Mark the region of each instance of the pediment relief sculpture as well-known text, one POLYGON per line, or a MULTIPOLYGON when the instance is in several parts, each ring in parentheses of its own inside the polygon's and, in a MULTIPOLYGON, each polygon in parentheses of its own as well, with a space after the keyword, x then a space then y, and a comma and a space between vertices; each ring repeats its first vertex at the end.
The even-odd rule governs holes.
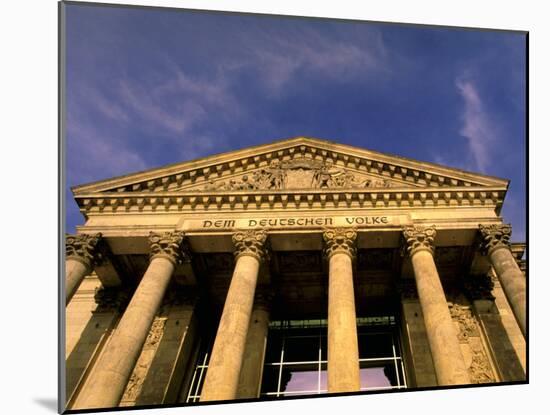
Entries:
POLYGON ((209 181, 201 190, 207 191, 230 190, 274 190, 297 189, 348 189, 371 188, 388 188, 396 185, 386 179, 358 175, 350 171, 335 165, 330 161, 324 162, 307 159, 298 159, 290 161, 280 162, 274 159, 267 168, 263 168, 237 178, 226 181, 209 181))

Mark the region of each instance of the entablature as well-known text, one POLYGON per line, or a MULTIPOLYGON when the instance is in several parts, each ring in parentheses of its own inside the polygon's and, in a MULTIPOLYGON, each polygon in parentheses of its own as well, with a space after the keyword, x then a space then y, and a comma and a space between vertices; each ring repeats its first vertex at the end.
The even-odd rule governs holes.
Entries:
POLYGON ((361 189, 335 190, 330 189, 310 190, 282 190, 270 192, 262 191, 239 191, 219 193, 215 192, 161 192, 152 194, 143 192, 135 193, 97 193, 83 194, 75 197, 81 211, 86 217, 91 214, 139 212, 190 212, 199 210, 206 211, 244 211, 269 209, 276 210, 300 209, 353 208, 369 209, 386 208, 463 207, 481 206, 492 208, 498 215, 506 193, 506 188, 500 187, 489 188, 485 187, 457 187, 444 189, 430 188, 409 188, 405 189, 391 188, 365 190, 361 189))

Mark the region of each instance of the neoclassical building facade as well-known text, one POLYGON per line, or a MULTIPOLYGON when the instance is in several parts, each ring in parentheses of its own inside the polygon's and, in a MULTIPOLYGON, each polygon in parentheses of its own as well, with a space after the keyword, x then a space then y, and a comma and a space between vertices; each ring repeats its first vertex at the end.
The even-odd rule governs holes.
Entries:
POLYGON ((508 185, 506 180, 311 138, 298 137, 75 187, 72 192, 86 220, 73 235, 66 235, 65 288, 66 355, 65 400, 68 409, 102 408, 282 397, 377 390, 526 381, 526 305, 525 244, 510 244, 511 229, 499 216, 508 185))

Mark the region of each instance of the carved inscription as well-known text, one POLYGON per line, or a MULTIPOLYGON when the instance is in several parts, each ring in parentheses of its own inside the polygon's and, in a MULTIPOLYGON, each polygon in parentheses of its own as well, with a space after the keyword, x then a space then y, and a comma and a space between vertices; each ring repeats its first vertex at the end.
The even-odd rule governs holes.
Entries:
POLYGON ((399 226, 410 222, 410 217, 407 215, 397 215, 393 216, 381 215, 374 215, 370 216, 340 216, 332 217, 314 216, 292 217, 266 218, 226 219, 214 219, 192 220, 186 221, 183 227, 185 230, 194 229, 235 229, 258 228, 282 228, 317 227, 322 228, 336 226, 334 227, 387 226, 399 226))

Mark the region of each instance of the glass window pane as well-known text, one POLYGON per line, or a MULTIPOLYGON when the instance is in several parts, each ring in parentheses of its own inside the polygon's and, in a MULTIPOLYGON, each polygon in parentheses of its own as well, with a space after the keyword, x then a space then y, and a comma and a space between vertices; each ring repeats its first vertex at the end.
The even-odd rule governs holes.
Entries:
POLYGON ((361 388, 382 388, 394 386, 397 386, 397 381, 394 363, 393 362, 386 364, 365 365, 363 362, 361 365, 360 372, 361 388))
POLYGON ((318 355, 319 347, 319 337, 318 336, 306 337, 288 337, 285 339, 284 358, 284 362, 295 362, 318 361, 319 359, 318 355))
POLYGON ((325 363, 321 364, 320 381, 320 386, 321 392, 324 392, 328 391, 327 374, 327 365, 328 364, 325 363))
POLYGON ((279 370, 280 366, 265 366, 263 371, 261 393, 277 392, 278 380, 279 374, 279 370))
POLYGON ((265 363, 279 363, 281 359, 282 343, 282 333, 278 330, 273 330, 268 333, 267 344, 265 358, 265 363))
POLYGON ((327 339, 326 335, 323 335, 321 338, 321 360, 325 361, 327 360, 328 350, 327 339))
POLYGON ((363 333, 358 335, 359 349, 359 359, 370 358, 393 357, 392 340, 391 333, 387 333, 367 334, 363 333))
POLYGON ((305 365, 287 365, 283 366, 281 377, 281 392, 310 392, 312 391, 317 392, 319 383, 318 380, 319 375, 317 364, 309 364, 305 365))

